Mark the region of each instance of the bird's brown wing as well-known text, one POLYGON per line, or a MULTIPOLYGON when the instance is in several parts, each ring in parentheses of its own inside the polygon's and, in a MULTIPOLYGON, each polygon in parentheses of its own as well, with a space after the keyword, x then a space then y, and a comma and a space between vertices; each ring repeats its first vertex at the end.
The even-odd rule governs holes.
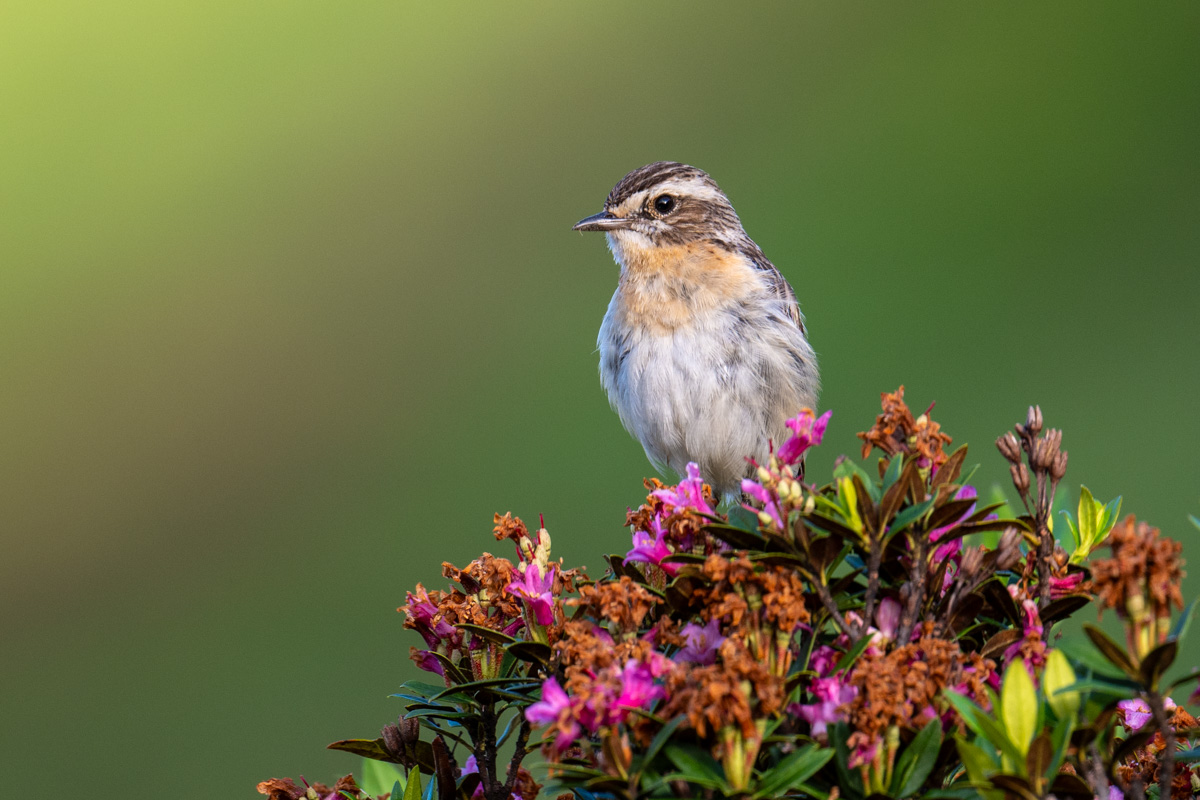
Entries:
POLYGON ((747 254, 755 267, 767 274, 768 281, 773 294, 782 301, 790 318, 807 338, 807 333, 803 318, 794 291, 786 279, 757 247, 755 252, 747 254))

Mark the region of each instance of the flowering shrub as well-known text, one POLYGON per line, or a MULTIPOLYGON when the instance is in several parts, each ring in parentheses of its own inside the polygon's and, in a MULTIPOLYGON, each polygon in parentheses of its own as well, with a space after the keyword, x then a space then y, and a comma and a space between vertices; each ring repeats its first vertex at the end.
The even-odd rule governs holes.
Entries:
POLYGON ((332 788, 277 779, 258 785, 273 800, 403 795, 406 800, 533 800, 541 790, 535 772, 566 797, 597 798, 954 798, 1185 798, 1200 792, 1197 720, 1167 694, 1199 676, 1166 680, 1195 603, 1183 608, 1180 545, 1130 516, 1119 522, 1120 499, 1102 504, 1083 488, 1076 514, 1064 514, 1073 541, 1070 553, 1053 537, 1051 507, 1068 465, 1060 430, 1044 430, 1039 408, 998 441, 1024 514, 1002 519, 1003 504, 982 505, 965 469, 966 447, 947 452, 951 439, 927 413, 914 418, 901 390, 883 396, 883 411, 862 438, 862 458, 882 454, 866 468, 841 458, 828 485, 805 484, 802 459, 824 438, 830 417, 805 410, 789 423, 790 435, 742 486, 743 503, 723 513, 693 465, 674 487, 648 479, 646 503, 626 514, 632 547, 595 580, 552 559, 550 536, 507 514, 495 516, 495 537, 514 545, 516 562, 486 553, 462 569, 443 563, 446 590, 416 587, 400 610, 424 642, 411 656, 432 682, 410 681, 398 690, 407 710, 376 739, 345 740, 330 746, 402 767, 361 787, 349 775, 332 788), (1055 626, 1093 602, 1115 611, 1127 628, 1124 646, 1093 625, 1083 625, 1088 639, 1055 644, 1055 626), (526 770, 525 758, 540 748, 545 764, 526 770), (1113 557, 1092 558, 1105 545, 1113 557))

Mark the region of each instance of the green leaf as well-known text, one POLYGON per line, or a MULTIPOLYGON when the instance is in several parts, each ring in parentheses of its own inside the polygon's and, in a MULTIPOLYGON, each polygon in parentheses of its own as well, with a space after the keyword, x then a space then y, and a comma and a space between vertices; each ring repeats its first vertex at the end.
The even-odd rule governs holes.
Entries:
POLYGON ((777 797, 791 790, 817 773, 834 755, 833 749, 809 745, 788 755, 775 766, 764 774, 754 798, 777 797))
POLYGON ((1178 752, 1175 757, 1177 762, 1185 762, 1200 761, 1200 748, 1194 748, 1189 750, 1178 752))
POLYGON ((364 792, 371 796, 379 795, 389 791, 398 783, 403 787, 405 780, 403 773, 399 768, 388 763, 373 759, 364 757, 361 769, 361 780, 356 781, 364 792))
POLYGON ((977 784, 984 784, 991 775, 999 769, 999 765, 993 757, 977 745, 968 742, 960 736, 955 736, 955 744, 962 762, 971 781, 977 784))
POLYGON ((932 508, 934 501, 932 499, 903 509, 898 512, 890 523, 888 530, 888 538, 903 531, 910 525, 923 516, 932 508))
POLYGON ((1062 510, 1058 513, 1065 519, 1072 536, 1073 548, 1073 553, 1081 553, 1081 540, 1076 523, 1070 512, 1066 510, 1062 510))
POLYGON ((1048 702, 1058 719, 1071 718, 1077 713, 1080 703, 1079 691, 1063 691, 1076 682, 1076 676, 1064 653, 1056 649, 1047 653, 1043 677, 1043 688, 1048 702))
POLYGON ((1111 663, 1093 646, 1089 643, 1077 638, 1069 638, 1060 642, 1057 649, 1063 652, 1083 669, 1093 673, 1111 678, 1126 679, 1125 672, 1111 663))
POLYGON ((1094 625, 1085 622, 1083 628, 1088 637, 1104 657, 1108 659, 1111 663, 1119 668, 1132 679, 1137 680, 1139 676, 1139 670, 1133 659, 1125 650, 1103 631, 1094 625))
POLYGON ((1079 545, 1090 550, 1095 541, 1099 520, 1099 512, 1103 511, 1103 506, 1098 506, 1091 493, 1086 486, 1081 486, 1080 497, 1078 507, 1079 545))
POLYGON ((327 746, 327 749, 349 752, 366 758, 393 763, 396 763, 386 747, 382 737, 374 740, 356 739, 339 740, 327 746))
POLYGON ((1178 643, 1172 639, 1168 639, 1167 641, 1151 650, 1142 660, 1140 667, 1140 681, 1152 691, 1157 691, 1159 680, 1174 661, 1178 652, 1178 643))
POLYGON ((738 528, 744 531, 757 532, 759 524, 757 515, 750 511, 739 505, 730 509, 728 516, 728 521, 731 526, 738 528))
POLYGON ((687 779, 698 782, 706 781, 723 788, 725 784, 723 769, 708 751, 694 745, 671 744, 665 747, 665 754, 687 779))
POLYGON ((864 634, 849 650, 838 659, 835 667, 835 671, 845 670, 849 669, 870 644, 873 638, 872 636, 864 634))
POLYGON ((1029 745, 1033 738, 1039 714, 1037 695, 1032 681, 1022 659, 1014 659, 1009 665, 1004 674, 1001 697, 1001 714, 1008 736, 1020 753, 1022 762, 1028 753, 1029 745))
POLYGON ((1198 604, 1200 604, 1200 596, 1191 602, 1183 611, 1181 615, 1172 628, 1168 637, 1177 641, 1182 640, 1186 634, 1190 625, 1192 616, 1198 604))
POLYGON ((422 789, 419 770, 412 770, 409 775, 402 800, 421 800, 422 794, 422 789))
POLYGON ((935 766, 942 742, 941 725, 939 718, 929 722, 916 736, 905 749, 896 763, 890 791, 893 796, 899 798, 908 797, 918 791, 935 766))
POLYGON ((658 753, 666 743, 677 728, 685 721, 686 717, 681 714, 664 725, 656 735, 643 755, 641 759, 642 769, 653 762, 658 753))
POLYGON ((968 698, 952 690, 945 690, 943 694, 971 729, 984 740, 990 743, 1005 755, 1014 763, 1024 763, 1024 754, 1019 752, 1000 722, 988 715, 978 706, 968 698))

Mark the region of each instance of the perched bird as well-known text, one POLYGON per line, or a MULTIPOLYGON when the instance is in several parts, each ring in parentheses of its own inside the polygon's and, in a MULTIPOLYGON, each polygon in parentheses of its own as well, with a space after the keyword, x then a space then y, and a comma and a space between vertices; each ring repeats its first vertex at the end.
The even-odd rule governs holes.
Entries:
POLYGON ((577 231, 603 231, 620 270, 619 281, 598 335, 601 383, 626 429, 642 444, 649 459, 661 471, 665 466, 682 476, 689 462, 696 462, 703 478, 728 499, 740 495, 740 480, 752 472, 747 455, 765 464, 772 441, 778 447, 789 434, 784 422, 806 407, 815 409, 819 382, 816 359, 792 287, 746 233, 729 200, 712 179, 700 169, 675 162, 656 162, 630 172, 610 191, 602 211, 573 225, 577 231))

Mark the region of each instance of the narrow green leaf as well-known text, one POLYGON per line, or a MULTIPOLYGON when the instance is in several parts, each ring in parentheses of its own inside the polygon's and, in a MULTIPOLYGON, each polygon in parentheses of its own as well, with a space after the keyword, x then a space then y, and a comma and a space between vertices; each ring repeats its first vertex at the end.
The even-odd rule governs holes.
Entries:
POLYGON ((693 745, 682 745, 672 744, 666 746, 664 751, 666 755, 689 780, 703 780, 715 783, 719 786, 724 786, 725 782, 723 770, 719 763, 715 761, 708 751, 693 745))
POLYGON ((984 784, 991 775, 999 769, 999 765, 993 757, 977 745, 969 743, 960 736, 955 736, 955 744, 964 766, 971 781, 977 784, 984 784))
POLYGON ((942 740, 941 723, 938 718, 929 722, 914 738, 900 755, 893 773, 891 793, 894 797, 905 798, 917 792, 931 772, 936 763, 942 740))
POLYGON ((1038 715, 1038 702, 1035 688, 1022 659, 1014 659, 1009 665, 1005 672, 1002 685, 1001 704, 1001 714, 1008 736, 1020 753, 1022 762, 1028 753, 1029 745, 1033 738, 1038 715))
POLYGON ((763 778, 759 783, 755 798, 777 797, 791 790, 817 773, 834 755, 833 749, 809 745, 788 755, 773 768, 764 774, 763 778))
POLYGON ((674 732, 685 720, 685 716, 681 714, 664 725, 656 735, 643 755, 641 761, 642 769, 651 764, 658 753, 666 743, 674 732))
POLYGON ((1177 641, 1182 640, 1186 634, 1190 626, 1193 614, 1198 604, 1200 604, 1200 596, 1191 602, 1183 611, 1179 618, 1172 627, 1169 637, 1177 641))
POLYGON ((835 745, 835 764, 838 775, 838 784, 843 794, 849 797, 860 798, 863 794, 862 776, 859 770, 849 768, 848 764, 850 753, 846 742, 849 737, 849 729, 846 722, 837 722, 830 737, 835 745))
MULTIPOLYGON (((987 714, 978 706, 968 698, 952 690, 945 690, 942 695, 951 703, 967 725, 980 737, 991 744, 1015 763, 1023 762, 1024 754, 1020 753, 1005 730, 1002 723, 987 714)), ((998 707, 1000 703, 994 702, 992 707, 998 707)))
POLYGON ((895 516, 888 527, 888 538, 903 531, 914 522, 926 514, 932 508, 934 501, 931 499, 918 504, 901 509, 895 516))
POLYGON ((1059 513, 1065 520, 1072 536, 1073 548, 1073 553, 1077 553, 1083 558, 1082 547, 1076 523, 1070 512, 1062 509, 1059 513))
POLYGON ((1077 638, 1068 638, 1061 641, 1056 648, 1063 652, 1083 670, 1110 678, 1126 679, 1126 673, 1118 667, 1109 662, 1097 649, 1088 642, 1077 638))
POLYGON ((873 637, 869 635, 865 635, 844 654, 838 660, 835 667, 835 671, 845 670, 850 668, 871 643, 873 637))
POLYGON ((1111 663, 1119 668, 1132 679, 1137 680, 1139 676, 1138 668, 1132 657, 1118 644, 1102 630, 1094 625, 1085 623, 1083 628, 1088 637, 1104 657, 1108 659, 1111 663))
POLYGON ((1178 652, 1178 643, 1172 639, 1168 639, 1167 641, 1151 650, 1142 660, 1140 667, 1140 681, 1153 691, 1157 691, 1160 678, 1175 660, 1178 652))
POLYGON ((1102 507, 1098 508, 1093 496, 1086 486, 1081 486, 1080 497, 1078 505, 1078 520, 1080 544, 1090 550, 1094 544, 1099 520, 1098 512, 1102 511, 1102 507))

